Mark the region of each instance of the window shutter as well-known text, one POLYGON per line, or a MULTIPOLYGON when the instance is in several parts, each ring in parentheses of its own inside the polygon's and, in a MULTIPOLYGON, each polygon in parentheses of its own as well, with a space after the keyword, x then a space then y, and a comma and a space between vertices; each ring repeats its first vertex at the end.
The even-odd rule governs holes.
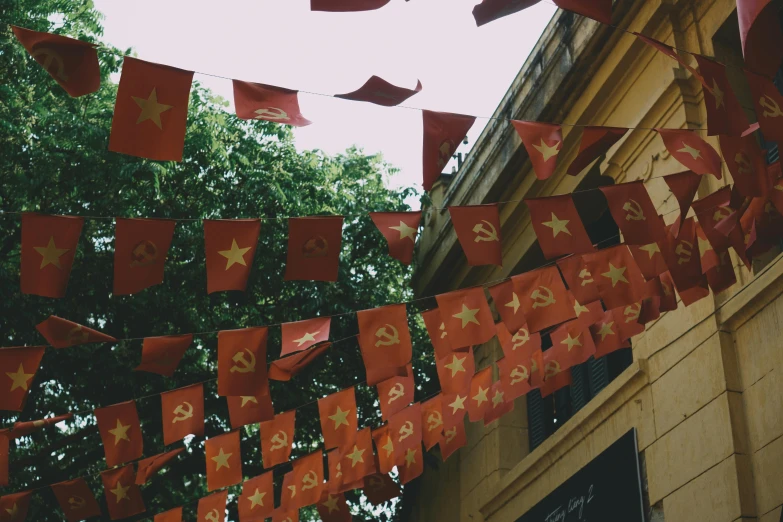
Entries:
POLYGON ((546 429, 545 414, 543 402, 539 389, 530 391, 527 395, 527 406, 529 434, 529 451, 533 451, 537 447, 545 440, 548 435, 546 429))
POLYGON ((585 406, 589 399, 588 379, 586 373, 589 363, 589 362, 571 368, 572 382, 571 391, 572 407, 573 413, 575 413, 585 406))
POLYGON ((593 397, 609 384, 609 379, 607 360, 607 357, 602 357, 598 359, 592 359, 588 361, 589 369, 589 386, 590 396, 593 397))

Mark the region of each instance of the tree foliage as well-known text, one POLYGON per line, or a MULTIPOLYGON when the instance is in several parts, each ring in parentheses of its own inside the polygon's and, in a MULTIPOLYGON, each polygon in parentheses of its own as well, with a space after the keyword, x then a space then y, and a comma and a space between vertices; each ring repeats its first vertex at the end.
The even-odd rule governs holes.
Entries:
MULTIPOLYGON (((364 369, 354 336, 357 332, 355 316, 349 312, 410 299, 410 269, 387 256, 385 242, 365 213, 376 210, 404 211, 411 190, 389 190, 382 181, 389 168, 379 156, 369 156, 354 148, 332 158, 319 151, 296 152, 290 128, 267 122, 244 122, 225 110, 226 104, 196 83, 192 89, 184 157, 181 163, 152 162, 106 151, 116 89, 108 77, 119 70, 122 57, 101 52, 103 86, 98 93, 72 100, 29 57, 5 25, 0 33, 0 208, 6 212, 36 211, 44 213, 95 216, 85 222, 66 298, 57 300, 21 295, 19 288, 20 215, 16 213, 0 214, 0 331, 3 346, 36 345, 44 342, 33 327, 51 314, 94 327, 120 339, 269 325, 323 315, 340 315, 332 321, 332 339, 343 339, 290 383, 272 383, 272 395, 277 413, 298 407, 295 458, 321 445, 315 399, 364 380, 364 369), (174 218, 179 220, 166 267, 165 283, 132 296, 112 296, 114 221, 99 216, 174 218), (201 218, 260 217, 265 218, 247 292, 207 295, 201 218), (288 217, 338 213, 346 216, 338 283, 283 282, 288 217)), ((144 434, 145 457, 164 451, 158 393, 206 380, 207 437, 230 430, 225 399, 216 397, 216 334, 198 335, 172 379, 133 371, 140 358, 141 340, 47 351, 22 415, 2 415, 2 425, 71 411, 79 413, 63 429, 47 429, 18 440, 11 451, 11 486, 0 494, 40 487, 84 475, 97 495, 102 494, 98 475, 106 466, 91 410, 136 398, 144 434)), ((100 43, 101 19, 89 0, 0 0, 5 22, 100 43)), ((188 442, 187 452, 143 488, 148 516, 186 503, 186 516, 195 514, 195 501, 205 494, 203 438, 188 442)), ((419 322, 411 319, 419 396, 429 395, 435 366, 422 355, 424 335, 419 322)), ((244 474, 247 479, 263 472, 256 426, 242 429, 244 474)), ((356 387, 361 425, 380 425, 375 391, 359 383, 356 387)), ((53 495, 44 488, 35 495, 28 520, 62 520, 53 495)), ((279 355, 279 329, 270 329, 270 360, 279 355)), ((361 508, 355 519, 374 520, 367 508, 361 508)), ((287 468, 275 470, 278 484, 287 468)), ((237 520, 233 502, 230 520, 237 520)))

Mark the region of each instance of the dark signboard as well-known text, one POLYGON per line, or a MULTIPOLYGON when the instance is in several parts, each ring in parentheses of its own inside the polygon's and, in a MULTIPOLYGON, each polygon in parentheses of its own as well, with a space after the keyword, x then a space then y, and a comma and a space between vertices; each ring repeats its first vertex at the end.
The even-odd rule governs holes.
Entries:
POLYGON ((633 522, 644 522, 636 430, 632 429, 517 520, 517 522, 605 522, 610 521, 633 522))

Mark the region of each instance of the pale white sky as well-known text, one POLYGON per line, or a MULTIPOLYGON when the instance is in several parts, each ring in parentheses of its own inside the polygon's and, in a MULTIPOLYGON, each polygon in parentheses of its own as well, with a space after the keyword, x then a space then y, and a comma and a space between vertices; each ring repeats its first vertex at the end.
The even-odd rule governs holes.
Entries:
MULTIPOLYGON (((326 94, 338 94, 355 90, 374 74, 402 87, 413 88, 420 78, 424 90, 406 102, 406 106, 490 117, 557 8, 545 2, 477 29, 471 11, 480 0, 394 0, 380 10, 363 13, 310 13, 308 0, 107 0, 95 0, 96 9, 104 13, 105 41, 123 50, 131 46, 141 59, 237 79, 326 94)), ((381 152, 386 160, 402 171, 389 182, 393 186, 415 186, 421 190, 421 112, 402 108, 393 108, 301 93, 299 102, 304 116, 314 122, 311 126, 294 130, 298 149, 321 149, 333 155, 356 143, 368 153, 381 152)), ((233 104, 231 81, 196 74, 195 78, 213 90, 233 104)), ((469 133, 470 147, 488 121, 480 118, 469 133)))

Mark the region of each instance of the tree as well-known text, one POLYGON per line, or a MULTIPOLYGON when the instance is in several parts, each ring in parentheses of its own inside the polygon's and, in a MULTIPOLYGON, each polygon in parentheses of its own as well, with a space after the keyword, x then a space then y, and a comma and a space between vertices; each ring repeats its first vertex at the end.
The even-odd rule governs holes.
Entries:
MULTIPOLYGON (((390 169, 379 156, 369 156, 354 148, 332 158, 318 151, 296 152, 290 128, 267 122, 244 122, 225 110, 225 102, 196 84, 192 90, 184 158, 181 163, 156 163, 106 151, 116 88, 109 78, 122 65, 116 49, 101 53, 103 84, 97 94, 72 100, 30 58, 5 25, 0 42, 0 207, 4 212, 38 211, 44 213, 96 216, 85 221, 66 299, 54 300, 19 293, 20 216, 16 213, 0 213, 0 311, 3 346, 37 345, 43 342, 33 327, 52 313, 124 339, 274 324, 333 314, 332 339, 343 339, 290 383, 272 383, 272 395, 277 413, 297 407, 298 456, 320 445, 316 399, 364 380, 364 369, 354 336, 358 329, 353 311, 404 301, 412 297, 408 285, 412 270, 387 256, 385 243, 366 214, 370 210, 404 211, 411 190, 392 191, 384 186, 383 177, 390 169), (179 220, 162 284, 132 296, 112 296, 114 220, 104 216, 173 218, 179 220), (201 218, 261 217, 265 218, 247 293, 207 294, 201 218), (337 213, 345 216, 339 283, 283 282, 288 217, 337 213)), ((105 469, 102 447, 91 410, 138 397, 146 457, 163 451, 158 393, 213 378, 216 374, 216 334, 198 335, 172 380, 131 370, 139 363, 141 340, 47 351, 22 415, 3 414, 0 426, 70 411, 79 412, 64 430, 47 429, 18 440, 11 452, 12 485, 6 492, 20 491, 86 475, 97 496, 101 494, 99 472, 105 469)), ((100 15, 89 0, 0 0, 5 21, 35 30, 51 31, 100 44, 100 15)), ((187 503, 186 512, 195 510, 195 501, 205 493, 203 439, 188 442, 186 454, 143 489, 149 515, 187 503)), ((207 437, 229 431, 226 403, 212 382, 206 383, 207 437)), ((424 333, 419 322, 411 318, 420 397, 431 394, 435 365, 423 362, 424 333)), ((250 478, 262 472, 256 426, 242 431, 244 476, 250 478)), ((361 425, 379 425, 375 390, 356 385, 361 425)), ((43 490, 35 495, 28 520, 61 520, 53 495, 43 490)), ((279 328, 270 329, 270 360, 278 357, 279 328)), ((357 518, 374 519, 364 507, 357 518)), ((235 502, 230 516, 236 520, 235 502)))

